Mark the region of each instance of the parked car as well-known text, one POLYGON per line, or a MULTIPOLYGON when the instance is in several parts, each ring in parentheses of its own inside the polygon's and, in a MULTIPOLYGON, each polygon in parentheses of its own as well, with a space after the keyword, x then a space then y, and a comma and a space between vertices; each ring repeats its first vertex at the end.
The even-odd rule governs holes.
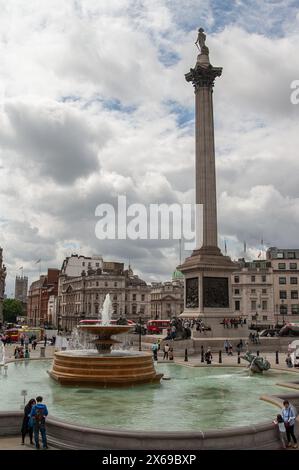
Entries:
POLYGON ((260 337, 277 337, 279 334, 280 329, 276 329, 272 328, 273 329, 268 329, 262 330, 259 334, 260 337))

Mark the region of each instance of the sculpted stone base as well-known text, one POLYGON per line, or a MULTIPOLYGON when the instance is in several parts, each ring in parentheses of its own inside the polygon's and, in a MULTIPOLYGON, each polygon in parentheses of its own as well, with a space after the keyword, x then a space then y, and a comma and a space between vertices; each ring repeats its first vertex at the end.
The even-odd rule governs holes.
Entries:
POLYGON ((109 355, 105 356, 95 355, 90 356, 86 355, 73 355, 67 352, 56 352, 54 358, 53 366, 49 373, 51 377, 63 385, 70 385, 77 386, 77 385, 105 387, 106 386, 116 386, 116 387, 142 384, 147 383, 159 383, 164 374, 157 374, 154 367, 152 355, 147 353, 125 356, 117 356, 109 355))

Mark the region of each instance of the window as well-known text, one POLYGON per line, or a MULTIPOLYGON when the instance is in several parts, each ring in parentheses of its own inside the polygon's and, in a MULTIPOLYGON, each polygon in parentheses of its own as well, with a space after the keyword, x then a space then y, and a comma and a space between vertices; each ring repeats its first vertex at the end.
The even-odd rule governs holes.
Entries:
POLYGON ((286 277, 279 277, 279 284, 286 284, 286 277))
POLYGON ((278 269, 282 270, 286 269, 286 263, 278 263, 278 269))
POLYGON ((251 289, 251 294, 255 294, 256 293, 256 289, 251 289))
POLYGON ((263 315, 262 319, 264 320, 262 321, 267 321, 268 318, 267 315, 263 315))
POLYGON ((99 297, 98 293, 97 295, 96 293, 96 299, 100 298, 99 297))
POLYGON ((291 291, 291 299, 298 299, 298 291, 291 291))
POLYGON ((235 283, 239 283, 240 282, 239 277, 240 276, 234 276, 234 281, 235 283))
POLYGON ((284 315, 288 315, 287 314, 288 309, 286 305, 280 305, 280 314, 284 315))
POLYGON ((133 301, 136 301, 136 294, 133 294, 132 297, 133 301))
POLYGON ((235 289, 234 293, 235 291, 235 295, 239 295, 240 293, 240 289, 235 289))
POLYGON ((287 258, 290 259, 295 259, 295 252, 288 252, 287 254, 287 258))
POLYGON ((251 301, 251 311, 255 311, 256 309, 256 301, 251 301))
POLYGON ((297 263, 290 263, 290 270, 297 270, 297 263))
POLYGON ((297 304, 293 304, 291 307, 291 313, 293 314, 297 314, 298 316, 299 312, 299 305, 297 304))
POLYGON ((106 280, 104 285, 105 285, 106 288, 108 286, 108 282, 106 280))
POLYGON ((85 262, 82 262, 82 266, 85 266, 85 262))
POLYGON ((88 267, 91 267, 91 262, 88 262, 88 267))
POLYGON ((135 315, 136 315, 137 311, 137 307, 138 306, 134 305, 132 307, 132 314, 135 315))
POLYGON ((283 259, 284 257, 284 256, 283 252, 278 252, 277 254, 277 258, 283 259))
POLYGON ((99 282, 97 280, 96 282, 96 286, 99 286, 99 282))
POLYGON ((290 283, 293 284, 298 284, 298 278, 296 277, 291 277, 290 279, 290 283))
POLYGON ((251 276, 251 282, 255 282, 255 276, 251 276))
POLYGON ((282 299, 287 299, 287 291, 280 291, 279 294, 279 298, 282 299))
POLYGON ((266 282, 266 275, 262 275, 262 282, 266 282))
POLYGON ((143 293, 141 296, 141 300, 144 301, 145 299, 145 295, 143 293))
POLYGON ((115 293, 113 296, 113 300, 117 300, 117 295, 115 293))
POLYGON ((267 294, 267 289, 262 289, 262 294, 267 294))
POLYGON ((240 302, 241 301, 237 300, 235 302, 235 310, 238 311, 240 310, 240 302))
POLYGON ((268 301, 264 300, 262 302, 262 310, 267 310, 267 302, 268 301))
POLYGON ((96 267, 99 267, 99 263, 96 263, 96 267))
POLYGON ((114 287, 117 287, 117 282, 114 282, 114 287))

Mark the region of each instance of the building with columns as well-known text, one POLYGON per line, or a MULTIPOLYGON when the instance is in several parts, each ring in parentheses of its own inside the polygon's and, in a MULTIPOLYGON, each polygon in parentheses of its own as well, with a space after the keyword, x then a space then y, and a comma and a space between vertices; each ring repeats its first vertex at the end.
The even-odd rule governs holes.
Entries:
POLYGON ((5 290, 6 269, 5 265, 3 263, 3 250, 0 246, 0 324, 3 323, 3 305, 5 290))
POLYGON ((178 316, 184 311, 184 277, 180 271, 177 270, 173 273, 171 281, 163 282, 153 282, 151 286, 151 319, 169 319, 174 316, 178 316))
POLYGON ((67 276, 62 272, 59 278, 58 307, 58 314, 59 328, 71 331, 78 323, 81 319, 88 318, 98 318, 106 295, 109 293, 111 297, 113 308, 113 318, 116 319, 122 316, 137 322, 140 316, 145 321, 150 318, 150 287, 144 281, 134 274, 130 266, 126 271, 123 263, 109 262, 103 262, 102 268, 83 270, 80 276, 67 276))

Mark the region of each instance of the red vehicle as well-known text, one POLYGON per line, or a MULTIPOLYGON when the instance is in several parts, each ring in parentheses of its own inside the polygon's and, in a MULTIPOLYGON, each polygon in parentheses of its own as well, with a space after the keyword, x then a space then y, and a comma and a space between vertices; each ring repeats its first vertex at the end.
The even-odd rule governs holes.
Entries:
POLYGON ((11 329, 7 329, 4 334, 8 338, 10 342, 17 342, 19 341, 19 337, 21 330, 16 328, 9 328, 11 329))
POLYGON ((147 333, 150 334, 161 334, 163 333, 163 329, 167 329, 170 328, 171 324, 170 320, 149 320, 147 323, 147 333))

